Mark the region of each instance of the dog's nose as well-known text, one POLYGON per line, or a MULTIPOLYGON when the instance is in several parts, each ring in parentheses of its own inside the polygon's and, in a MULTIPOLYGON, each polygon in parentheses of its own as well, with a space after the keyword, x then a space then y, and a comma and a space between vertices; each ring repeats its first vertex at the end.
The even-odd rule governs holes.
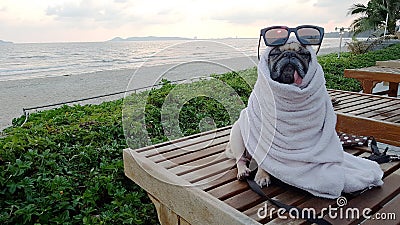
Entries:
POLYGON ((284 57, 295 57, 295 53, 293 52, 285 52, 284 55, 284 57))

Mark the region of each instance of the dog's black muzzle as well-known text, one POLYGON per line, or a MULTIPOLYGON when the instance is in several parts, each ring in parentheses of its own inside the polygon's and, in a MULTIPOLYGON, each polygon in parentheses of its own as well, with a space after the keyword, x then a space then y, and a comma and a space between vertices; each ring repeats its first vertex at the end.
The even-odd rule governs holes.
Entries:
POLYGON ((311 55, 310 55, 309 51, 305 50, 296 51, 292 50, 287 50, 282 52, 278 51, 271 51, 270 56, 269 54, 270 60, 270 66, 271 78, 276 81, 282 83, 287 84, 291 84, 295 82, 296 76, 300 76, 302 80, 304 78, 308 70, 309 63, 311 59, 311 55))

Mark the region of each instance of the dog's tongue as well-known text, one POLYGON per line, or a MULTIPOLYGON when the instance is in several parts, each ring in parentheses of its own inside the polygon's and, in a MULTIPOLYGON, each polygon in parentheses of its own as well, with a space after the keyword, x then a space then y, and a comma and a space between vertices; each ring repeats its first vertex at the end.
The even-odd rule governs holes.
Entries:
POLYGON ((300 77, 297 71, 298 70, 295 70, 294 75, 294 83, 298 85, 301 85, 302 81, 301 75, 300 77))

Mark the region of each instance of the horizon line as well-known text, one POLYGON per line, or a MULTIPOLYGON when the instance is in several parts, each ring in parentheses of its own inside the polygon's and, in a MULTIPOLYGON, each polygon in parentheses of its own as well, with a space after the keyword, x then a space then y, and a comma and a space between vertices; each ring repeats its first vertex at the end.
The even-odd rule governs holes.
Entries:
MULTIPOLYGON (((258 39, 258 37, 231 37, 209 38, 199 38, 193 37, 195 38, 179 37, 157 36, 143 36, 122 38, 118 36, 108 40, 98 41, 52 41, 46 42, 48 41, 40 42, 17 42, 5 40, 0 39, 0 47, 1 45, 14 44, 41 44, 62 43, 93 43, 114 42, 134 42, 159 41, 174 41, 179 40, 183 41, 188 40, 186 41, 207 40, 214 40, 235 39, 258 39), (164 40, 127 40, 125 39, 134 38, 153 38, 159 38, 161 39, 166 38, 170 38, 172 39, 164 40), (116 38, 120 38, 124 40, 116 41, 112 40, 116 38), (1 43, 2 40, 5 43, 1 43)), ((324 37, 327 38, 339 38, 337 37, 324 37)), ((335 32, 328 32, 331 33, 337 33, 335 32)), ((362 38, 364 37, 359 37, 362 38)))

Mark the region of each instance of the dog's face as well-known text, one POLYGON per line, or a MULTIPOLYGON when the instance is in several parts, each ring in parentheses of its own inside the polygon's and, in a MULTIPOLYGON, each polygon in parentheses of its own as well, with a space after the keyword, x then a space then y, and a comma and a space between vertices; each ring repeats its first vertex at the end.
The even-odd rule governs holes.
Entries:
POLYGON ((310 52, 306 48, 306 47, 296 42, 291 42, 293 43, 288 43, 282 46, 278 46, 273 48, 270 52, 268 58, 268 64, 271 75, 271 79, 280 83, 286 84, 290 84, 294 83, 300 85, 308 70, 309 64, 311 60, 311 56, 310 52))

